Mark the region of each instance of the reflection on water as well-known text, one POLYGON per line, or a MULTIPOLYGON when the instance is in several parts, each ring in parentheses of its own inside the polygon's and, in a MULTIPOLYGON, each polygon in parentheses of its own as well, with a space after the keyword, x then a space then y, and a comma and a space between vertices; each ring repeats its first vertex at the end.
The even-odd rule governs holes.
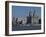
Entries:
POLYGON ((40 30, 41 29, 41 25, 38 24, 38 25, 33 24, 35 25, 29 24, 24 25, 26 24, 22 25, 24 24, 18 24, 20 25, 12 25, 12 31, 16 31, 25 30, 40 30))

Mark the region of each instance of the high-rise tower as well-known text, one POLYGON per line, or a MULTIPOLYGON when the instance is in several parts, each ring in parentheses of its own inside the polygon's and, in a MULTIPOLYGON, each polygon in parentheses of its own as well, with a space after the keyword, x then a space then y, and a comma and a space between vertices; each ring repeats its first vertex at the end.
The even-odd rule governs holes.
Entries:
POLYGON ((31 23, 31 11, 29 11, 29 16, 27 16, 27 24, 30 23, 31 23))

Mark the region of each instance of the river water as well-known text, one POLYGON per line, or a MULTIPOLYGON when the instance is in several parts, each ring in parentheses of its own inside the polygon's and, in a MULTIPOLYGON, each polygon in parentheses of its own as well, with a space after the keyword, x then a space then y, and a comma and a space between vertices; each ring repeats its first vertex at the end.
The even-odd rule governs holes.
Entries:
POLYGON ((21 24, 17 25, 12 25, 12 31, 16 31, 27 30, 40 30, 41 29, 41 25, 37 26, 39 25, 35 25, 33 26, 32 24, 28 24, 22 25, 24 24, 21 24))

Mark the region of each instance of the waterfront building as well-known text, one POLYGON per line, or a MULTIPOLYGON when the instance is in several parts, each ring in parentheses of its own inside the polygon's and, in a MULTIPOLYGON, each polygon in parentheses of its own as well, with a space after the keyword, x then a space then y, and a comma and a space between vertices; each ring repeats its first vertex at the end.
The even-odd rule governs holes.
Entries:
POLYGON ((21 21, 21 24, 26 24, 27 20, 27 18, 21 18, 23 17, 19 18, 18 18, 17 22, 19 25, 21 21))
POLYGON ((38 24, 39 18, 35 13, 35 10, 32 17, 32 24, 38 24))

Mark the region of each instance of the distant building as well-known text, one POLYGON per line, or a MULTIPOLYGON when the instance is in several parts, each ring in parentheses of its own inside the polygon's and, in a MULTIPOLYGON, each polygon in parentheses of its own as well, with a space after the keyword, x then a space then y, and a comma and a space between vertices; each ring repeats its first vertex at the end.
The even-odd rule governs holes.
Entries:
POLYGON ((27 18, 21 18, 23 17, 17 19, 17 24, 26 24, 27 20, 27 18))
POLYGON ((41 24, 41 19, 39 19, 39 24, 41 24))
POLYGON ((32 16, 32 24, 38 24, 39 18, 38 20, 38 16, 32 16))
POLYGON ((31 13, 29 10, 29 16, 27 16, 27 24, 31 23, 29 24, 31 24, 32 21, 30 20, 32 19, 31 16, 32 18, 31 13))
POLYGON ((32 17, 32 24, 38 24, 39 17, 35 14, 35 10, 32 17))
POLYGON ((26 24, 27 22, 27 18, 23 18, 23 20, 22 24, 26 24))

